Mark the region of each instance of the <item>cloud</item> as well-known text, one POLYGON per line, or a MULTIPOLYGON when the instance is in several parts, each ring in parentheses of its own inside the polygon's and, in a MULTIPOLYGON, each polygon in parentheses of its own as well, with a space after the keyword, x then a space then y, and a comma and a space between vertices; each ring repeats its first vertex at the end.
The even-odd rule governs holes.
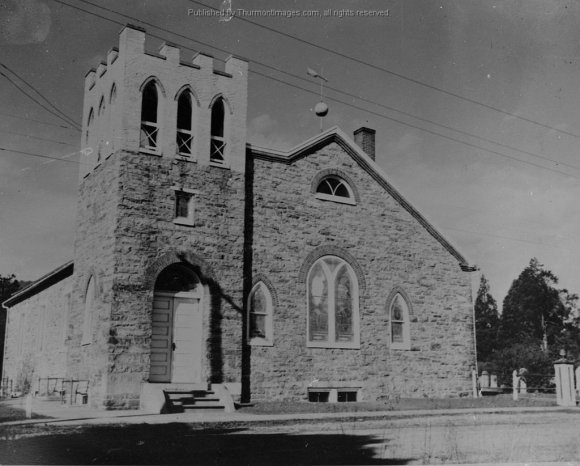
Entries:
POLYGON ((0 6, 0 30, 5 41, 11 44, 19 45, 37 43, 43 42, 49 34, 51 23, 51 15, 49 7, 44 3, 38 0, 5 0, 0 6))

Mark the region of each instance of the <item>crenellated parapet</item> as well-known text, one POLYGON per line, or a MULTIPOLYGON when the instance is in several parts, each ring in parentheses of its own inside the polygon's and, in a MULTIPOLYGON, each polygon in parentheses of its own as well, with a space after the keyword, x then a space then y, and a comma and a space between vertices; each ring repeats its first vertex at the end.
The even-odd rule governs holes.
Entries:
POLYGON ((241 172, 245 169, 246 120, 247 112, 247 83, 248 61, 232 56, 226 58, 224 71, 216 69, 213 56, 200 52, 188 60, 176 45, 168 42, 163 43, 157 54, 146 51, 146 30, 137 26, 127 24, 120 33, 118 48, 112 48, 101 63, 86 74, 83 120, 81 180, 90 174, 105 160, 119 150, 142 153, 146 156, 174 157, 204 165, 213 165, 241 172), (223 128, 212 128, 212 113, 223 111, 223 128), (181 98, 184 91, 188 93, 187 99, 181 98), (184 117, 185 108, 192 113, 184 117))

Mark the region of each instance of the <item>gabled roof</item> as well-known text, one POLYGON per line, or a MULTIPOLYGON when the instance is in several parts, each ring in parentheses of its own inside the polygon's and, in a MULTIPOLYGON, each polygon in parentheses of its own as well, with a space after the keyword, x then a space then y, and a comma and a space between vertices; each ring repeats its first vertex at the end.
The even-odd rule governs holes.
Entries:
POLYGON ((10 297, 10 298, 2 303, 4 308, 9 308, 22 301, 42 291, 64 279, 72 275, 74 268, 73 261, 71 261, 48 273, 10 297))
POLYGON ((470 272, 478 269, 474 266, 469 264, 468 260, 460 253, 456 247, 439 232, 427 218, 420 213, 403 197, 376 162, 369 157, 349 136, 338 127, 334 126, 287 151, 264 148, 249 144, 247 146, 251 154, 258 159, 281 163, 290 164, 333 142, 339 145, 381 186, 404 208, 458 261, 462 270, 470 272))

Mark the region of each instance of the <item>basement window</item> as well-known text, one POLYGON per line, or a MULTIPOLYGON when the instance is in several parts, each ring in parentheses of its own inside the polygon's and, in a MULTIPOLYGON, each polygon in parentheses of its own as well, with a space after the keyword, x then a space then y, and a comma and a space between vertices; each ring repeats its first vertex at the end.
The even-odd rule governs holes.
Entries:
POLYGON ((330 390, 309 390, 308 395, 308 401, 311 402, 320 402, 327 403, 329 402, 330 390))
POLYGON ((356 402, 357 400, 358 390, 339 390, 337 394, 337 401, 340 402, 356 402))

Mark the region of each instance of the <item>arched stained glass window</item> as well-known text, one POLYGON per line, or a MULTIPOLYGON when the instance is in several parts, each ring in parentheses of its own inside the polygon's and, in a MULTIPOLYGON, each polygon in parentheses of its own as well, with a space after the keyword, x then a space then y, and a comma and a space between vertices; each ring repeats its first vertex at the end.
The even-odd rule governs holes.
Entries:
POLYGON ((308 345, 323 347, 358 347, 359 341, 358 281, 350 265, 341 258, 334 256, 324 256, 315 262, 311 268, 307 278, 308 298, 308 345))

